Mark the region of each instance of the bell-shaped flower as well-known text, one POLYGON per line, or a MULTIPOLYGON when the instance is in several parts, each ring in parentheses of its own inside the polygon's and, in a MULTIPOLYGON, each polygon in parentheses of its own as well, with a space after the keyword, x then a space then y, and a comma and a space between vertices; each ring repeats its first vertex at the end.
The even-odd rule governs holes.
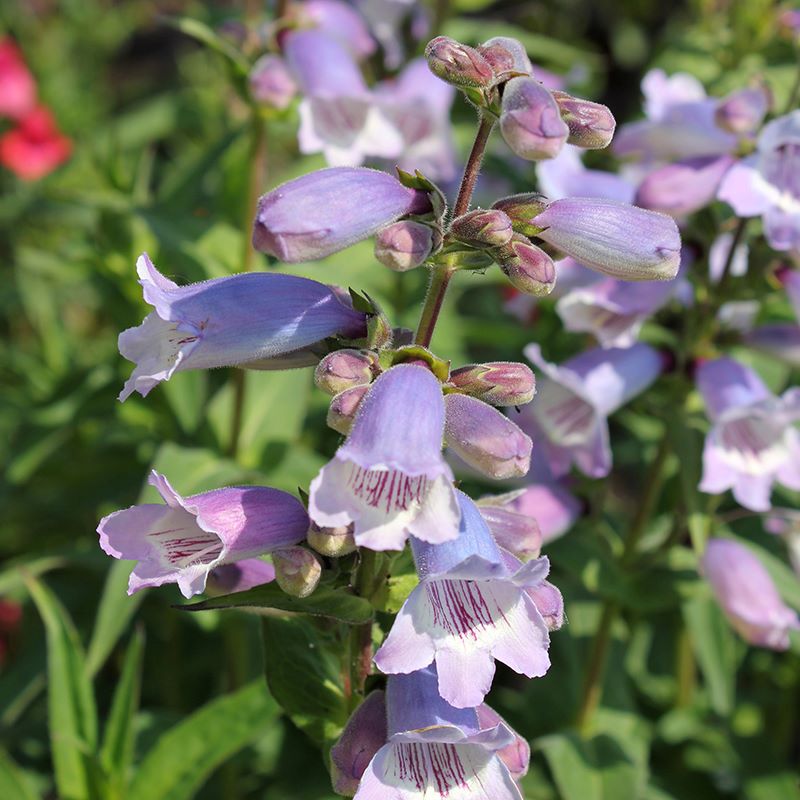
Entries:
POLYGON ((385 697, 380 693, 372 694, 354 714, 339 742, 332 750, 336 790, 350 794, 355 788, 355 800, 523 800, 515 781, 525 775, 529 753, 527 743, 488 706, 466 709, 455 708, 438 695, 436 669, 429 668, 406 675, 389 676, 385 697), (386 732, 386 742, 374 752, 363 772, 361 766, 377 743, 382 724, 386 732), (380 720, 381 705, 385 707, 384 720, 380 720))
POLYGON ((735 540, 716 538, 709 540, 701 562, 701 570, 709 582, 724 613, 737 632, 748 642, 755 645, 781 651, 789 648, 789 631, 800 629, 798 614, 784 603, 771 577, 761 562, 753 552, 735 540))
POLYGON ((415 539, 412 546, 420 582, 401 609, 388 636, 375 656, 375 662, 381 671, 392 674, 413 672, 436 662, 441 698, 459 708, 471 708, 480 704, 491 687, 496 659, 530 678, 544 675, 550 666, 548 628, 528 591, 543 584, 549 568, 547 558, 541 558, 524 564, 500 550, 478 508, 466 495, 458 493, 462 516, 459 536, 455 541, 433 546, 415 539))
POLYGON ((800 418, 800 388, 789 389, 781 398, 773 395, 753 370, 730 358, 722 358, 700 364, 696 374, 697 385, 704 399, 712 427, 706 438, 703 455, 703 473, 699 490, 710 493, 721 493, 730 488, 737 502, 753 511, 765 511, 771 508, 770 497, 773 483, 778 482, 791 489, 800 490, 800 433, 795 424, 800 418))
POLYGON ((265 360, 299 351, 328 337, 339 335, 353 339, 365 335, 365 315, 344 304, 332 288, 309 279, 277 273, 249 273, 195 283, 180 287, 159 272, 145 253, 137 260, 137 269, 145 300, 155 308, 138 327, 123 331, 119 337, 119 353, 137 365, 118 398, 124 401, 134 390, 144 396, 161 381, 168 380, 176 371, 231 366, 262 366, 265 360))
POLYGON ((765 236, 773 249, 781 251, 800 250, 800 109, 767 123, 758 137, 756 153, 744 159, 729 170, 719 188, 718 197, 731 205, 737 214, 743 217, 762 216, 765 236))
POLYGON ((480 498, 476 504, 494 539, 500 547, 520 559, 526 561, 540 556, 542 541, 542 534, 537 520, 531 515, 517 512, 511 506, 512 500, 520 494, 521 490, 516 490, 503 495, 480 498))
POLYGON ((567 144, 555 158, 543 161, 536 165, 536 174, 540 189, 551 201, 569 197, 590 197, 611 199, 626 203, 632 203, 635 195, 635 185, 629 180, 615 173, 586 168, 581 159, 581 150, 574 146, 567 144))
POLYGON ((401 550, 409 533, 428 542, 444 542, 458 536, 460 513, 450 469, 441 453, 445 418, 445 408, 440 383, 426 367, 413 364, 400 364, 380 374, 359 404, 348 438, 310 485, 309 515, 321 527, 338 527, 353 523, 356 544, 375 550, 401 550))
MULTIPOLYGON (((564 535, 573 525, 581 513, 581 503, 565 486, 553 479, 546 480, 541 479, 509 494, 507 501, 502 498, 483 498, 480 503, 481 509, 485 517, 486 507, 500 505, 505 510, 536 521, 540 534, 542 546, 564 535)), ((500 540, 490 522, 494 534, 501 546, 518 556, 520 554, 500 540)))
POLYGON ((253 230, 253 244, 256 249, 274 256, 285 262, 299 262, 316 260, 346 248, 372 235, 385 226, 408 214, 425 213, 432 208, 426 192, 407 188, 390 174, 366 168, 334 167, 313 172, 283 184, 260 198, 253 230))
POLYGON ((570 359, 560 366, 545 361, 537 344, 526 346, 525 354, 544 374, 536 379, 538 389, 535 401, 523 409, 519 422, 531 435, 536 445, 541 447, 554 477, 566 474, 573 462, 585 475, 596 478, 609 474, 612 462, 607 417, 648 387, 659 375, 663 367, 662 360, 657 351, 645 344, 636 344, 629 348, 592 349, 570 359))
POLYGON ((361 60, 374 54, 377 49, 377 44, 371 34, 366 21, 359 12, 343 0, 305 0, 289 7, 289 19, 297 19, 299 28, 316 27, 345 46, 353 57, 361 60))
POLYGON ((164 500, 164 504, 142 504, 115 512, 103 518, 98 527, 101 549, 114 558, 137 561, 129 580, 129 595, 145 587, 154 587, 169 583, 177 583, 182 594, 188 598, 204 591, 209 573, 221 565, 248 559, 294 545, 305 537, 309 522, 303 504, 287 492, 265 487, 228 487, 185 497, 175 491, 164 476, 154 471, 148 479, 164 500))

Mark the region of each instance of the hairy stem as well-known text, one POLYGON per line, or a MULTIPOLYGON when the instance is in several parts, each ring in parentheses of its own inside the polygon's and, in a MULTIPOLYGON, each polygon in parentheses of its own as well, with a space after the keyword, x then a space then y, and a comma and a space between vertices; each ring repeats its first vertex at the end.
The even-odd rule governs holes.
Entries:
POLYGON ((464 170, 458 194, 452 212, 452 218, 460 216, 468 211, 472 196, 478 176, 488 140, 495 121, 490 117, 482 115, 476 136, 464 170))

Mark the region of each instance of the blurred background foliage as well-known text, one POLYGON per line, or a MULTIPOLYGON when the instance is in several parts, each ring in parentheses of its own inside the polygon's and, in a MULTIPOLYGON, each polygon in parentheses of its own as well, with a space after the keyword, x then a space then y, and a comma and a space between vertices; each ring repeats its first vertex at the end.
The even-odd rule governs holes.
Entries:
MULTIPOLYGON (((0 29, 16 39, 39 83, 39 92, 75 145, 71 162, 41 182, 25 183, 0 173, 0 325, 1 560, 0 798, 56 797, 51 759, 72 788, 63 797, 328 799, 332 796, 323 758, 302 731, 304 703, 326 703, 326 698, 305 698, 290 721, 264 689, 260 619, 235 612, 180 613, 174 586, 126 597, 127 568, 100 553, 95 530, 99 516, 136 502, 151 465, 167 473, 184 494, 236 482, 266 483, 291 491, 307 485, 339 440, 324 424, 327 399, 313 388, 309 371, 248 374, 239 451, 230 457, 233 386, 228 371, 180 373, 146 399, 115 400, 130 367, 117 353, 117 332, 139 323, 145 310, 133 265, 144 250, 167 275, 183 283, 240 271, 249 239, 248 183, 252 167, 248 109, 232 89, 229 62, 166 20, 184 16, 216 28, 228 19, 270 19, 261 2, 185 2, 181 0, 7 0, 0 9, 0 29)), ((734 636, 697 580, 696 563, 669 540, 676 514, 689 515, 679 487, 699 452, 702 413, 695 406, 681 422, 678 456, 672 456, 645 539, 655 569, 639 576, 622 575, 616 563, 622 535, 638 505, 642 453, 651 461, 663 426, 676 413, 668 381, 612 421, 616 468, 611 481, 579 483, 588 511, 575 529, 548 549, 570 623, 552 638, 553 667, 545 678, 527 683, 502 670, 491 700, 534 745, 532 767, 523 787, 529 800, 684 800, 739 797, 757 800, 797 797, 799 656, 748 649, 734 636), (604 597, 621 604, 596 736, 584 741, 571 731, 591 635, 604 597)), ((650 66, 693 72, 717 95, 764 75, 782 108, 797 70, 797 52, 775 29, 776 4, 767 0, 565 0, 561 2, 456 0, 443 31, 470 43, 505 33, 522 39, 536 63, 571 78, 579 93, 608 104, 620 122, 640 114, 640 77, 650 66)), ((533 337, 557 358, 578 350, 582 338, 563 332, 552 310, 542 312, 534 332, 504 313, 500 273, 457 280, 434 340, 436 352, 454 361, 518 358, 533 337)), ((364 243, 296 273, 370 291, 400 324, 412 325, 424 290, 424 274, 394 275, 373 262, 371 244, 364 243)), ((266 188, 323 165, 320 158, 297 156, 295 117, 270 122, 266 188)), ((791 604, 800 608, 800 588, 755 520, 742 524, 791 604)), ((514 191, 532 188, 535 172, 490 153, 487 171, 514 191)), ((464 154, 474 131, 473 112, 459 99, 453 107, 457 139, 464 154)), ((291 653, 272 686, 304 685, 303 670, 291 653)), ((473 482, 467 486, 479 494, 494 488, 473 482)))

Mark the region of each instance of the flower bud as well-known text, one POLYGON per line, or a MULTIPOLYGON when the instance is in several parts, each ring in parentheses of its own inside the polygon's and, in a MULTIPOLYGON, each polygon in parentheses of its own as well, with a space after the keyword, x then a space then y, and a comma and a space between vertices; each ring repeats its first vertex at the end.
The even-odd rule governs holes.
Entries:
POLYGON ((344 435, 348 434, 360 404, 369 389, 369 385, 359 385, 343 391, 336 395, 331 401, 327 416, 327 422, 328 426, 344 435))
POLYGON ((513 232, 511 220, 504 212, 496 209, 475 209, 455 219, 451 224, 450 233, 458 240, 471 246, 480 248, 487 247, 497 247, 508 243, 511 239, 513 232))
POLYGON ((490 85, 494 77, 493 69, 480 52, 471 47, 445 36, 439 36, 430 41, 424 50, 430 71, 441 79, 458 87, 485 87, 490 85))
POLYGON ((433 232, 430 226, 410 220, 402 220, 384 228, 377 234, 374 253, 376 258, 380 263, 396 272, 404 272, 422 265, 431 253, 433 248, 433 232))
POLYGON ((535 392, 535 380, 533 372, 526 365, 514 362, 488 362, 490 363, 468 365, 452 371, 448 383, 463 393, 479 399, 494 406, 515 406, 527 404, 532 400, 535 392))
POLYGON ((715 112, 715 122, 721 128, 731 133, 742 135, 756 132, 761 125, 772 104, 771 94, 763 87, 754 88, 750 87, 734 92, 720 102, 715 112))
POLYGON ((478 51, 490 65, 495 75, 495 83, 514 76, 518 73, 531 74, 532 66, 525 49, 521 42, 513 37, 492 37, 477 48, 478 51))
POLYGON ((493 203, 492 208, 503 211, 511 220, 514 231, 525 236, 535 236, 540 229, 535 226, 531 225, 531 220, 545 209, 548 203, 547 199, 543 194, 535 192, 529 192, 502 198, 493 203))
POLYGON ((356 546, 353 534, 354 529, 353 524, 332 528, 320 527, 312 521, 307 534, 307 543, 317 552, 328 557, 339 557, 347 555, 355 550, 356 546))
POLYGON ((278 584, 283 591, 292 596, 302 598, 312 594, 318 585, 322 572, 322 566, 317 556, 308 549, 298 546, 275 551, 272 555, 273 562, 275 569, 275 577, 278 584))
POLYGON ((527 160, 539 160, 553 158, 561 151, 570 133, 568 126, 562 119, 559 108, 551 93, 541 84, 531 77, 518 77, 508 81, 503 94, 500 119, 500 128, 502 136, 515 154, 527 160))
POLYGON ((450 394, 445 397, 446 415, 445 432, 445 443, 466 463, 489 477, 500 480, 523 476, 528 472, 532 447, 531 439, 514 423, 494 408, 473 397, 461 394, 450 394))
POLYGON ((554 262, 548 254, 519 234, 514 234, 512 241, 507 245, 492 252, 501 269, 515 288, 524 293, 535 296, 544 296, 550 293, 555 285, 556 275, 554 262))
POLYGON ((377 360, 374 354, 368 351, 349 349, 343 349, 328 354, 319 363, 315 371, 314 380, 317 387, 332 395, 336 395, 345 390, 353 387, 370 383, 378 371, 377 360))
POLYGON ((770 575, 756 556, 745 546, 733 540, 716 538, 709 541, 702 559, 702 571, 709 582, 722 609, 732 625, 743 638, 752 644, 776 650, 786 650, 789 646, 789 630, 800 629, 800 622, 797 613, 784 604, 770 575))
POLYGON ((542 230, 536 235, 584 265, 604 274, 623 280, 670 280, 676 277, 679 268, 681 240, 677 226, 671 217, 616 201, 598 198, 565 198, 553 202, 531 222, 542 230))
POLYGON ((605 105, 577 98, 561 91, 553 91, 552 94, 559 108, 562 120, 566 123, 569 129, 568 143, 586 149, 602 149, 609 145, 615 132, 616 122, 611 112, 605 105))
POLYGON ((287 108, 297 91, 297 86, 282 58, 276 55, 266 55, 257 60, 251 70, 249 77, 250 93, 254 100, 260 105, 281 110, 287 108))

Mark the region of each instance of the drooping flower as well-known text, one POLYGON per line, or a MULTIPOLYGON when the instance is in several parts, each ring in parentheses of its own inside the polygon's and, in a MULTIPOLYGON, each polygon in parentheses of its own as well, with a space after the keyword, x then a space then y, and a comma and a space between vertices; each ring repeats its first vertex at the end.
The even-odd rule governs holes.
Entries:
POLYGON ((165 503, 136 505, 104 517, 97 528, 102 550, 114 558, 137 561, 129 580, 129 595, 143 588, 160 586, 166 583, 177 583, 182 594, 187 598, 204 591, 209 573, 221 565, 244 560, 296 544, 304 538, 308 527, 308 517, 301 502, 284 491, 265 487, 229 487, 185 497, 176 492, 164 476, 152 470, 149 481, 158 491, 165 503))
POLYGON ((706 438, 703 456, 703 474, 699 490, 710 493, 721 493, 730 488, 739 504, 756 511, 766 511, 771 507, 770 498, 773 483, 778 482, 792 489, 800 490, 800 433, 794 425, 800 418, 800 388, 790 389, 780 398, 773 395, 753 370, 730 358, 722 358, 702 363, 697 370, 696 380, 713 426, 706 438))
POLYGON ((439 382, 426 367, 413 364, 400 364, 380 374, 359 405, 348 439, 310 485, 309 512, 312 520, 322 527, 338 527, 354 522, 354 537, 358 544, 376 550, 402 549, 408 534, 430 542, 443 542, 457 537, 460 514, 450 468, 444 461, 441 450, 445 419, 445 407, 439 382))
POLYGON ((0 138, 0 163, 24 180, 38 180, 53 172, 56 168, 69 159, 72 149, 71 141, 60 132, 50 111, 43 106, 37 106, 20 119, 17 127, 4 133, 0 138))
POLYGON ((458 538, 445 544, 431 545, 413 538, 412 547, 420 581, 399 612, 388 636, 375 656, 375 662, 382 671, 390 674, 409 673, 423 668, 435 661, 439 677, 439 693, 448 703, 459 708, 469 708, 479 705, 491 686, 496 659, 529 678, 544 675, 549 667, 549 630, 528 591, 543 584, 549 568, 546 557, 524 563, 499 549, 477 507, 466 495, 459 493, 461 524, 458 538))
POLYGON ((365 316, 344 304, 330 287, 309 279, 277 273, 248 273, 191 284, 180 287, 159 272, 145 253, 137 260, 137 271, 145 298, 154 308, 140 326, 123 331, 118 338, 121 355, 137 364, 119 397, 123 401, 135 390, 144 396, 161 381, 168 380, 175 371, 252 364, 257 365, 265 359, 295 352, 331 336, 340 335, 353 339, 365 334, 365 316))
POLYGON ((520 423, 531 435, 536 445, 541 446, 554 478, 566 474, 573 462, 588 477, 604 477, 610 470, 612 462, 607 417, 648 387, 662 371, 663 363, 657 351, 645 344, 636 344, 629 348, 592 349, 570 359, 560 366, 545 361, 537 344, 526 346, 525 355, 545 374, 537 380, 538 392, 536 401, 522 411, 520 423))
POLYGON ((529 753, 528 744, 506 724, 499 715, 487 706, 468 709, 455 708, 438 696, 436 670, 431 668, 409 674, 389 676, 385 695, 374 692, 355 713, 331 754, 337 791, 348 794, 354 791, 356 800, 523 800, 515 781, 525 775, 529 753), (378 747, 381 732, 385 743, 378 747))
POLYGON ((731 205, 738 215, 744 217, 761 216, 764 224, 764 233, 771 247, 778 251, 800 250, 800 109, 769 122, 762 130, 757 141, 757 152, 733 166, 726 175, 719 189, 718 197, 731 205))
POLYGON ((365 168, 335 167, 314 172, 283 184, 260 198, 253 231, 253 246, 286 262, 297 262, 317 260, 347 247, 374 234, 383 227, 408 214, 424 213, 430 210, 430 202, 426 193, 406 188, 395 178, 387 173, 365 168))
POLYGON ((800 629, 798 614, 783 602, 771 577, 756 555, 745 546, 734 540, 717 538, 709 540, 702 560, 702 572, 708 580, 723 611, 737 632, 751 644, 776 650, 786 650, 789 646, 789 631, 800 629))
POLYGON ((18 47, 9 37, 0 39, 0 115, 9 117, 13 119, 21 119, 35 108, 37 92, 35 80, 30 72, 18 47))

